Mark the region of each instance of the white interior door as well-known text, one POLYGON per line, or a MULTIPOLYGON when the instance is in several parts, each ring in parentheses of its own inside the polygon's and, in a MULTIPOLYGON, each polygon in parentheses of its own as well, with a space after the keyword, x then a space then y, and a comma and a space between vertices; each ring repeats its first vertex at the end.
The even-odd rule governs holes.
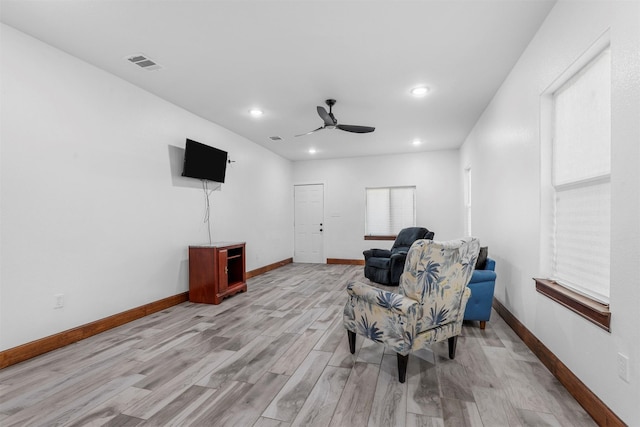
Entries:
POLYGON ((310 185, 298 185, 294 186, 294 205, 295 207, 294 218, 295 223, 294 228, 295 237, 294 248, 294 262, 307 263, 324 263, 323 250, 323 198, 324 191, 323 184, 312 184, 310 185))

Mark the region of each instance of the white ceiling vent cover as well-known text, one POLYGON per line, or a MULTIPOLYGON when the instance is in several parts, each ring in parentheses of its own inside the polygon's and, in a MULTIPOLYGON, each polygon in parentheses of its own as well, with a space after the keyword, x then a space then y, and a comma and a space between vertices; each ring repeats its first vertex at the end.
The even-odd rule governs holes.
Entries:
POLYGON ((128 55, 126 58, 129 62, 138 66, 148 71, 153 71, 158 70, 162 68, 157 62, 151 59, 147 56, 143 54, 134 54, 132 55, 128 55))

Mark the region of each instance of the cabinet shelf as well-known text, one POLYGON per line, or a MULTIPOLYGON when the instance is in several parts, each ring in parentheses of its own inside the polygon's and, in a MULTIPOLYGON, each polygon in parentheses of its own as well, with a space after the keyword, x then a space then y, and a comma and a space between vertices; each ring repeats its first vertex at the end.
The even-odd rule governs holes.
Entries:
POLYGON ((198 303, 220 304, 224 298, 247 290, 246 281, 245 256, 245 242, 241 243, 222 243, 205 246, 189 246, 189 301, 198 303))

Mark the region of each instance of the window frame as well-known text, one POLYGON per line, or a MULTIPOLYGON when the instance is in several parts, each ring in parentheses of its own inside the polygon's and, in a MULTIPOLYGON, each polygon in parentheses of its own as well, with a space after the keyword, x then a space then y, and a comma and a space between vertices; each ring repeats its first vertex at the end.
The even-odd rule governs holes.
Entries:
MULTIPOLYGON (((416 204, 416 195, 417 187, 414 185, 403 185, 401 186, 392 186, 370 187, 365 187, 365 221, 364 240, 394 240, 397 238, 397 234, 370 234, 368 229, 369 225, 367 220, 368 216, 368 190, 383 190, 385 189, 390 191, 394 189, 412 189, 413 215, 413 226, 416 226, 417 217, 416 204)), ((390 211, 388 216, 392 216, 390 211)), ((390 209, 391 209, 391 205, 389 205, 390 209)))
POLYGON ((464 206, 465 210, 464 214, 465 218, 465 231, 468 236, 472 236, 472 167, 469 165, 464 168, 464 181, 465 185, 464 190, 464 206))
MULTIPOLYGON (((604 302, 595 297, 583 293, 578 289, 574 289, 553 279, 552 267, 554 260, 553 248, 555 212, 554 212, 556 189, 553 184, 553 155, 554 147, 553 143, 554 127, 554 96, 562 87, 576 78, 582 71, 599 58, 605 50, 610 49, 610 34, 606 32, 597 40, 546 89, 540 94, 541 182, 541 210, 542 214, 540 226, 540 269, 542 274, 541 278, 534 278, 536 291, 551 299, 609 332, 610 328, 611 312, 608 302, 604 302)), ((588 181, 600 182, 604 180, 610 182, 611 170, 604 176, 600 175, 578 181, 577 185, 581 186, 588 181)))

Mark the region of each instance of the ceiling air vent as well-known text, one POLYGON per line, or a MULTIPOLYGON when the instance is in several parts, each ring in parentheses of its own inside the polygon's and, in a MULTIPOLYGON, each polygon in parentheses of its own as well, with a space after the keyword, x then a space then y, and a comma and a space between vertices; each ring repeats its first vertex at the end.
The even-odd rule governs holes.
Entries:
POLYGON ((153 60, 143 54, 133 54, 135 55, 130 55, 126 57, 128 61, 148 71, 158 70, 162 67, 153 60))
POLYGON ((282 141, 283 139, 282 137, 278 136, 270 136, 269 139, 271 139, 273 141, 282 141))

